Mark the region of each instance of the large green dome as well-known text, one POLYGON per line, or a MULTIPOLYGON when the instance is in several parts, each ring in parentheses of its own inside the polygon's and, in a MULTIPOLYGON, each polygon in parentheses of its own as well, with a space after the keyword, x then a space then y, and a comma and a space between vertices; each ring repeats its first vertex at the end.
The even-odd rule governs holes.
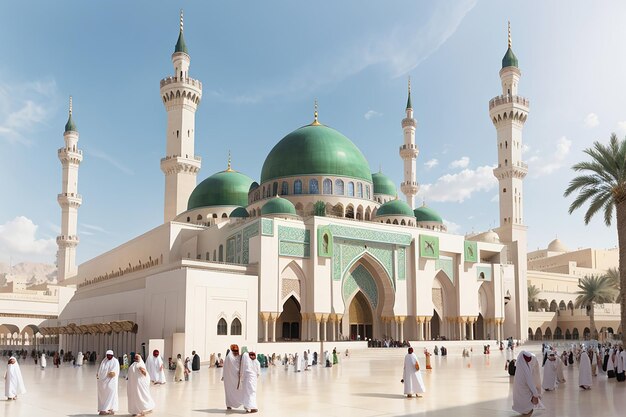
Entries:
POLYGON ((396 187, 392 180, 390 179, 381 172, 371 174, 373 183, 374 194, 381 194, 395 196, 397 195, 396 187))
POLYGON ((443 223, 442 217, 438 213, 432 209, 426 206, 422 206, 414 210, 414 214, 418 223, 421 222, 432 222, 443 223))
POLYGON ((351 177, 371 182, 372 180, 368 162, 358 148, 345 136, 332 128, 319 124, 312 124, 300 128, 288 134, 270 151, 263 165, 261 176, 261 183, 272 179, 308 175, 321 175, 351 177))
POLYGON ((253 180, 247 176, 234 170, 226 170, 214 174, 198 184, 191 194, 188 201, 188 210, 201 207, 214 206, 242 206, 244 207, 248 205, 248 193, 253 180))
POLYGON ((387 216, 399 216, 414 217, 414 213, 408 204, 402 200, 397 199, 391 200, 381 205, 378 209, 376 213, 376 217, 387 216))
POLYGON ((288 200, 279 196, 276 196, 268 201, 261 209, 261 215, 286 214, 292 215, 296 215, 296 211, 294 205, 288 200))

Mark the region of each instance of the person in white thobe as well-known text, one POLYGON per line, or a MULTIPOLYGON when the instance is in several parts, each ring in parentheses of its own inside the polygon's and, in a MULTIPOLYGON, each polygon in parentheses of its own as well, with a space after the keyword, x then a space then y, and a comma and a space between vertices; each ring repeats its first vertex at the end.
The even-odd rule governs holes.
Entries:
POLYGON ((11 356, 8 361, 7 370, 4 377, 5 381, 5 395, 8 400, 17 400, 17 395, 26 393, 26 391, 23 380, 20 368, 16 358, 11 356))
POLYGON ((253 413, 258 411, 256 396, 257 382, 260 375, 261 369, 259 361, 256 358, 255 352, 250 352, 243 355, 241 366, 241 377, 242 399, 243 405, 246 411, 253 413))
POLYGON ((222 378, 223 383, 224 381, 225 398, 226 406, 228 410, 242 406, 242 391, 240 388, 240 369, 242 357, 239 354, 239 349, 238 345, 234 344, 230 348, 230 353, 225 357, 222 378))
POLYGON ((308 367, 314 366, 313 365, 313 355, 310 351, 310 348, 307 352, 308 354, 308 367))
POLYGON ((151 382, 155 384, 166 384, 166 379, 164 369, 163 361, 158 350, 154 350, 152 356, 148 358, 146 365, 147 370, 150 376, 151 382))
POLYGON ((79 352, 76 359, 75 364, 77 366, 81 366, 83 365, 84 357, 83 353, 81 352, 79 352))
POLYGON ((537 385, 537 377, 536 375, 538 367, 538 362, 534 354, 526 351, 521 351, 518 355, 516 363, 516 370, 514 378, 513 395, 513 402, 512 409, 518 413, 526 415, 532 413, 535 407, 539 404, 540 398, 540 386, 537 385))
POLYGON ((102 415, 112 414, 118 410, 118 382, 120 370, 119 361, 114 357, 114 353, 111 349, 106 352, 106 357, 102 360, 97 373, 97 385, 98 407, 99 414, 102 415))
POLYGON ((616 349, 615 356, 615 369, 616 377, 618 382, 623 382, 626 378, 625 372, 626 370, 626 363, 624 363, 624 352, 621 347, 616 349))
POLYGON ((580 357, 579 370, 579 386, 586 390, 591 389, 592 381, 592 374, 591 363, 588 352, 585 350, 583 350, 580 357))
POLYGON ((182 382, 184 379, 184 365, 183 363, 181 354, 178 354, 177 357, 176 362, 176 366, 174 378, 174 382, 182 382))
POLYGON ((557 356, 556 364, 557 366, 556 370, 557 374, 557 380, 559 383, 563 383, 566 381, 564 377, 564 369, 565 367, 562 360, 557 356))
POLYGON ((294 368, 295 372, 301 372, 302 370, 302 361, 297 352, 294 357, 294 368))
POLYGON ((43 353, 41 354, 40 363, 41 369, 45 369, 47 365, 46 357, 45 353, 43 353))
POLYGON ((130 366, 128 370, 127 394, 128 400, 128 410, 133 416, 138 415, 143 415, 153 410, 155 406, 154 401, 150 393, 150 378, 147 372, 146 366, 140 355, 136 353, 135 360, 130 366))
POLYGON ((548 355, 548 358, 544 364, 543 369, 543 381, 542 385, 543 389, 547 391, 551 391, 556 389, 558 385, 557 374, 558 363, 560 359, 558 361, 554 352, 550 352, 548 355))
POLYGON ((413 348, 409 347, 408 352, 405 356, 404 361, 403 374, 404 394, 410 398, 415 394, 418 398, 420 393, 426 392, 424 383, 422 378, 418 360, 416 356, 413 352, 413 348))

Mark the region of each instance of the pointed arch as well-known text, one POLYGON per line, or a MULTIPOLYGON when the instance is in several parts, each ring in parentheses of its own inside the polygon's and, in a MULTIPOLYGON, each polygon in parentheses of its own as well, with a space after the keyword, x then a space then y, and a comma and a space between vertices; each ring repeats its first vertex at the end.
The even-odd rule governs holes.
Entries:
POLYGON ((305 303, 306 297, 305 298, 306 293, 305 276, 304 272, 298 263, 293 259, 281 272, 280 276, 281 278, 281 303, 285 303, 288 298, 294 297, 301 307, 305 303))

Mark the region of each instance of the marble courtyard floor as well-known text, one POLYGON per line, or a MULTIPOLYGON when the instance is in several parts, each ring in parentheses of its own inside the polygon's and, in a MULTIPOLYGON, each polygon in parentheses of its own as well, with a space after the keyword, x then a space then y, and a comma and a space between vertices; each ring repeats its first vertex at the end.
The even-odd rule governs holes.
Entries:
MULTIPOLYGON (((316 367, 310 372, 296 373, 281 366, 263 369, 258 388, 259 415, 280 417, 337 416, 357 416, 361 417, 426 415, 435 417, 512 416, 517 415, 511 409, 511 379, 504 370, 505 355, 498 350, 487 356, 477 351, 468 359, 455 352, 444 358, 433 356, 433 371, 423 372, 427 391, 423 398, 406 399, 402 396, 401 371, 404 349, 370 349, 353 353, 350 358, 342 357, 340 364, 331 368, 316 367)), ((9 417, 88 416, 97 415, 95 368, 92 364, 77 368, 66 365, 58 369, 49 367, 43 372, 29 360, 21 366, 28 392, 16 401, 0 401, 0 415, 9 417)), ((556 391, 542 394, 547 410, 534 414, 541 416, 599 417, 624 415, 626 408, 626 383, 608 382, 604 373, 595 378, 592 391, 582 391, 577 387, 578 373, 577 368, 567 367, 565 376, 568 381, 556 391)), ((157 406, 152 416, 199 416, 244 414, 243 409, 225 412, 221 370, 203 366, 201 371, 195 372, 191 381, 151 387, 157 406)), ((127 415, 126 381, 120 379, 120 409, 115 415, 127 415)), ((421 365, 425 366, 421 348, 417 346, 421 365)), ((536 353, 541 350, 539 346, 533 346, 529 349, 536 353)), ((170 372, 167 379, 172 380, 174 372, 170 372)), ((0 370, 4 374, 4 360, 0 370)))

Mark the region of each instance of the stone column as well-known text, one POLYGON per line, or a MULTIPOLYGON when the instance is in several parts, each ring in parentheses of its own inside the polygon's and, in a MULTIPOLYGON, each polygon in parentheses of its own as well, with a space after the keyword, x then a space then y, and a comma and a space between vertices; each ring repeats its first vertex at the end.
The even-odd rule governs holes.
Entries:
POLYGON ((416 316, 415 319, 416 319, 417 333, 417 339, 418 341, 422 341, 424 340, 423 324, 423 317, 421 316, 416 316))
POLYGON ((316 325, 316 336, 315 341, 318 342, 320 341, 320 324, 322 320, 323 314, 315 313, 314 312, 314 317, 316 325))
POLYGON ((503 340, 501 338, 502 332, 501 334, 503 324, 503 320, 504 319, 500 318, 498 319, 497 320, 497 340, 499 341, 503 340))
POLYGON ((398 317, 399 321, 400 332, 400 336, 399 340, 401 341, 404 341, 404 323, 406 319, 406 316, 400 316, 398 317))
POLYGON ((301 323, 301 340, 306 341, 310 340, 309 321, 309 313, 301 313, 301 318, 302 316, 301 323))
POLYGON ((341 328, 341 321, 343 317, 343 314, 335 314, 336 322, 336 331, 337 336, 336 340, 340 340, 342 335, 341 328))
POLYGON ((327 330, 328 314, 323 314, 321 319, 322 331, 322 339, 323 341, 327 341, 327 330))
POLYGON ((432 316, 427 316, 423 318, 425 320, 424 324, 426 335, 425 334, 426 340, 432 340, 432 333, 431 324, 432 316))
POLYGON ((330 340, 332 341, 336 341, 337 339, 337 325, 336 314, 332 313, 331 313, 328 318, 328 319, 331 324, 331 331, 330 340))
POLYGON ((469 338, 470 340, 474 340, 474 323, 476 322, 476 318, 475 317, 471 317, 469 323, 470 333, 469 338))
MULTIPOLYGON (((279 314, 278 312, 273 312, 271 315, 271 340, 272 342, 276 342, 276 324, 279 314)), ((302 333, 302 328, 301 331, 302 333)))
POLYGON ((268 322, 271 315, 271 313, 267 312, 260 312, 260 316, 262 320, 264 329, 263 340, 264 342, 268 342, 268 332, 269 334, 268 327, 268 322))

